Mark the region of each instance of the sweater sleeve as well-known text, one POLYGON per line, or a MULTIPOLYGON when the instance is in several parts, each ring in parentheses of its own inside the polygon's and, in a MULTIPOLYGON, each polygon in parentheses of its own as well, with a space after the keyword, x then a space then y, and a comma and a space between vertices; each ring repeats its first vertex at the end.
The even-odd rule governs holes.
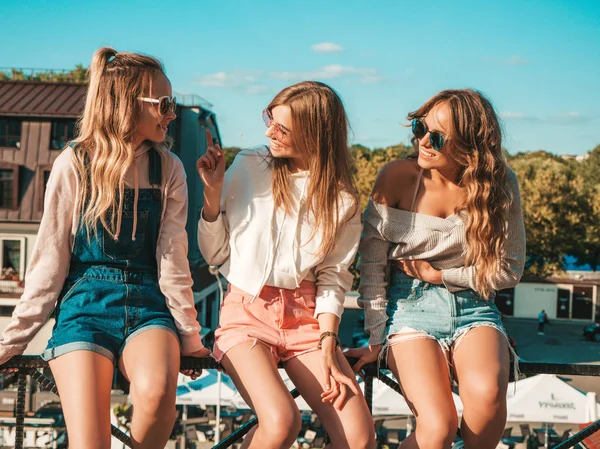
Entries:
POLYGON ((182 341, 182 354, 188 354, 204 348, 200 336, 200 325, 197 318, 192 287, 192 280, 187 256, 188 244, 186 229, 188 202, 186 178, 185 172, 181 161, 173 155, 169 155, 173 158, 173 167, 170 178, 166 187, 166 205, 161 225, 156 254, 159 272, 159 285, 166 298, 168 308, 173 316, 182 341))
POLYGON ((370 202, 365 212, 363 232, 360 242, 359 251, 360 259, 357 267, 360 272, 360 282, 358 290, 360 295, 357 303, 364 309, 365 319, 365 330, 370 336, 369 345, 383 344, 385 340, 386 323, 388 318, 386 313, 387 301, 387 288, 386 271, 388 263, 388 254, 390 242, 383 237, 375 224, 380 218, 377 212, 370 202))
POLYGON ((322 313, 332 313, 339 317, 343 314, 345 294, 352 287, 353 276, 349 269, 354 260, 358 247, 360 235, 360 211, 359 207, 354 207, 355 211, 352 217, 343 223, 337 233, 335 245, 330 253, 315 267, 316 283, 317 290, 316 297, 315 317, 322 313))
POLYGON ((14 356, 22 354, 29 343, 47 320, 55 307, 60 293, 63 288, 69 269, 73 236, 72 232, 75 200, 77 188, 77 179, 72 162, 72 149, 67 149, 56 160, 47 183, 44 201, 44 212, 26 272, 24 292, 15 308, 10 322, 3 332, 0 344, 0 364, 4 363, 14 356))
MULTIPOLYGON (((513 197, 512 203, 509 209, 507 233, 501 266, 496 278, 496 282, 495 289, 498 290, 513 287, 518 283, 522 275, 524 267, 526 248, 525 231, 522 213, 519 188, 517 179, 513 171, 509 171, 509 185, 511 189, 513 197)), ((442 270, 442 279, 444 284, 450 292, 453 292, 469 288, 475 290, 475 279, 477 266, 469 266, 442 270)))

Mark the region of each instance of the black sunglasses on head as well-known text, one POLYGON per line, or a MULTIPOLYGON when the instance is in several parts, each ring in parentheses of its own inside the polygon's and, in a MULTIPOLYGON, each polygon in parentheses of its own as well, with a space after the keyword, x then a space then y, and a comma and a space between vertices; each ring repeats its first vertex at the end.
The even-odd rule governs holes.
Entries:
POLYGON ((429 132, 430 136, 429 140, 432 147, 435 151, 440 151, 443 147, 445 140, 444 136, 440 133, 436 131, 429 131, 426 123, 420 118, 415 118, 412 122, 412 132, 415 137, 420 140, 429 132))

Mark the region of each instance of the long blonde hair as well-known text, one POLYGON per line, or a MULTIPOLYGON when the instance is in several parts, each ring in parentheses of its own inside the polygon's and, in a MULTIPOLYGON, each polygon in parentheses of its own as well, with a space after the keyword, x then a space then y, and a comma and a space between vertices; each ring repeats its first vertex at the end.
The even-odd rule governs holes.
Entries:
POLYGON ((466 197, 461 209, 467 212, 466 232, 467 250, 466 266, 476 266, 475 285, 476 289, 483 297, 488 298, 495 288, 497 275, 502 268, 503 248, 507 235, 507 222, 508 212, 513 199, 508 180, 509 170, 502 149, 502 133, 499 121, 490 101, 482 93, 469 89, 461 90, 446 90, 436 95, 426 102, 422 107, 408 115, 408 119, 425 116, 436 105, 446 102, 451 112, 451 124, 446 145, 450 146, 449 157, 458 163, 462 168, 460 183, 466 190, 466 197))
MULTIPOLYGON (((285 105, 291 108, 293 132, 292 136, 294 148, 304 155, 310 171, 310 180, 307 196, 309 211, 314 218, 314 226, 311 238, 321 229, 322 235, 322 242, 317 254, 324 256, 332 250, 341 221, 344 217, 339 214, 343 193, 347 194, 353 203, 354 208, 358 208, 358 196, 352 175, 352 161, 348 146, 348 121, 341 99, 333 89, 321 82, 306 81, 284 88, 271 102, 267 108, 270 112, 276 106, 285 105)), ((291 193, 289 159, 272 157, 270 161, 273 170, 272 187, 276 208, 282 207, 289 215, 293 203, 291 193)))
MULTIPOLYGON (((81 217, 80 226, 86 229, 89 237, 91 231, 96 232, 96 225, 99 220, 112 237, 116 238, 119 232, 116 218, 122 208, 125 176, 135 157, 135 143, 137 122, 143 107, 137 97, 150 95, 152 88, 152 80, 156 73, 164 73, 162 65, 156 58, 134 53, 122 53, 105 46, 94 53, 89 70, 89 82, 84 111, 78 127, 80 133, 74 140, 74 159, 81 186, 78 201, 78 213, 81 217)), ((161 151, 168 151, 171 143, 168 139, 154 147, 161 151)))

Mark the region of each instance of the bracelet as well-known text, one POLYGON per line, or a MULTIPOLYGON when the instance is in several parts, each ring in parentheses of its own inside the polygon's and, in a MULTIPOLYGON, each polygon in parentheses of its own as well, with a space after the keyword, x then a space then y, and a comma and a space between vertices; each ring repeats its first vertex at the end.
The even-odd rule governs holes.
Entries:
POLYGON ((331 337, 335 339, 336 345, 335 347, 336 349, 340 347, 340 341, 338 335, 335 333, 330 331, 326 331, 321 333, 318 345, 318 349, 321 349, 323 340, 328 337, 331 337))

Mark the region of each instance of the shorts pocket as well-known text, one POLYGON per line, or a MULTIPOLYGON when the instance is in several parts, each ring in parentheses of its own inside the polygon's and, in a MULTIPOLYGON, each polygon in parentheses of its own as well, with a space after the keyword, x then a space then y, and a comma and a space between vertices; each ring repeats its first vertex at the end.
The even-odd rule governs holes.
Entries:
POLYGON ((81 277, 71 281, 68 277, 59 295, 56 307, 53 312, 53 317, 55 320, 54 329, 58 325, 60 313, 60 310, 66 300, 73 296, 73 295, 78 288, 87 278, 81 277))
POLYGON ((87 279, 86 277, 81 277, 76 280, 72 281, 67 280, 59 296, 59 304, 69 299, 78 287, 83 281, 87 279))
POLYGON ((243 293, 236 291, 229 290, 226 294, 223 301, 223 306, 227 305, 240 304, 246 304, 250 302, 252 298, 250 294, 243 293))
POLYGON ((316 295, 314 294, 308 293, 304 293, 297 297, 298 300, 304 307, 312 312, 314 312, 314 311, 316 307, 316 295))

